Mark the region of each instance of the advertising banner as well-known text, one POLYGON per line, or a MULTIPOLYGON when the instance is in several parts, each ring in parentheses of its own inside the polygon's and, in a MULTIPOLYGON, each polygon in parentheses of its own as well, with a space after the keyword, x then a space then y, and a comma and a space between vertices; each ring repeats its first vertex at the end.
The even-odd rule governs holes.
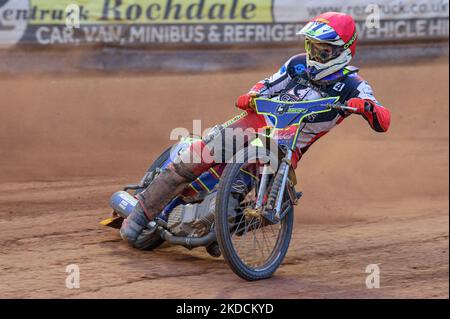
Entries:
POLYGON ((380 0, 376 1, 364 0, 331 1, 327 0, 302 1, 292 0, 0 0, 0 48, 23 45, 42 46, 62 46, 105 45, 129 47, 142 46, 154 49, 176 45, 188 47, 218 47, 230 45, 247 45, 296 42, 300 39, 296 34, 310 19, 323 12, 330 11, 346 12, 352 15, 357 23, 360 41, 386 41, 425 40, 441 38, 448 38, 448 0, 380 0))

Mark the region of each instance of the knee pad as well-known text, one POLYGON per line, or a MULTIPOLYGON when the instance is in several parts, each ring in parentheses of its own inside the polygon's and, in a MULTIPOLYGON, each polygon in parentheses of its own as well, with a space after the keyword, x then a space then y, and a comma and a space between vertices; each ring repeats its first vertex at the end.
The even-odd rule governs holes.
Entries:
POLYGON ((181 177, 185 179, 185 182, 191 182, 195 180, 198 176, 199 175, 194 172, 196 167, 200 164, 187 164, 181 161, 177 162, 176 164, 175 161, 172 165, 174 172, 181 177))

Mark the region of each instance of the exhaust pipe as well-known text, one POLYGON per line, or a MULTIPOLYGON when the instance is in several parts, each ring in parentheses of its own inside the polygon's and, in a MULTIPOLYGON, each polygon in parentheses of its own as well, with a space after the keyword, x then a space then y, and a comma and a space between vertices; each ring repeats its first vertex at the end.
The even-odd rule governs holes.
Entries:
POLYGON ((166 230, 162 228, 158 228, 161 237, 168 242, 175 245, 182 245, 190 248, 202 246, 208 246, 216 240, 216 235, 214 231, 211 231, 208 235, 201 237, 196 238, 190 237, 180 237, 172 235, 169 231, 166 230))

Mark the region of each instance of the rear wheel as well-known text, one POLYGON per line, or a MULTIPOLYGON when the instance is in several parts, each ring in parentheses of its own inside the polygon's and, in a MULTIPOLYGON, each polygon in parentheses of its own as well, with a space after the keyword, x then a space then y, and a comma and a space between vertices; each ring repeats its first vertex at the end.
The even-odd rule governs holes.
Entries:
MULTIPOLYGON (((293 209, 286 197, 283 206, 287 211, 282 220, 274 225, 269 222, 261 215, 261 209, 256 209, 256 201, 258 197, 259 187, 262 175, 262 169, 269 158, 268 154, 260 155, 261 151, 257 152, 256 148, 250 147, 242 150, 236 154, 234 162, 227 165, 223 173, 219 184, 216 205, 216 232, 219 245, 225 260, 233 271, 242 278, 250 281, 270 278, 282 262, 287 252, 292 234, 293 220, 293 209)), ((270 182, 275 174, 269 174, 268 179, 268 185, 263 198, 267 198, 270 188, 270 182)))

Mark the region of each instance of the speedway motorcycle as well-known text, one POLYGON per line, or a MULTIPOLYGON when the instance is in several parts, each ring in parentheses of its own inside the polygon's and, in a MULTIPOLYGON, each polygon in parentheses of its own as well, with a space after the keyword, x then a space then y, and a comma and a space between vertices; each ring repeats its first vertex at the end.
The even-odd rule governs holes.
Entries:
MULTIPOLYGON (((273 124, 262 133, 258 132, 246 146, 236 152, 232 160, 214 165, 186 187, 182 193, 171 201, 155 219, 149 222, 148 226, 140 236, 135 246, 144 250, 154 250, 164 242, 176 245, 180 245, 190 249, 202 246, 206 248, 209 254, 215 257, 223 256, 226 262, 237 275, 249 281, 270 278, 282 262, 288 250, 293 228, 294 207, 303 194, 295 189, 297 179, 291 161, 304 119, 315 114, 327 112, 341 112, 352 108, 338 103, 338 97, 327 97, 311 101, 289 102, 263 98, 255 98, 255 112, 268 116, 273 124)), ((149 168, 139 183, 135 185, 127 185, 124 189, 113 194, 109 203, 113 210, 112 217, 100 222, 104 225, 119 229, 123 220, 130 214, 137 202, 136 195, 143 191, 162 170, 173 161, 176 156, 199 138, 189 137, 182 140, 162 153, 149 168)))

